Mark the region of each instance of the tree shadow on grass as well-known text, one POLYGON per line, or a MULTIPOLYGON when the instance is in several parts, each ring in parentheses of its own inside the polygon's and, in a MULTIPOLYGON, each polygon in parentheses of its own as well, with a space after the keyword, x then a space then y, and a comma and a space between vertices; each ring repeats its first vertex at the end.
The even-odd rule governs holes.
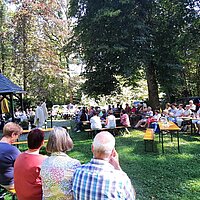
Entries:
POLYGON ((156 153, 145 153, 144 151, 143 136, 142 132, 141 134, 132 135, 129 137, 122 137, 118 139, 116 147, 118 150, 120 157, 120 162, 124 170, 128 175, 131 179, 134 186, 136 190, 137 195, 137 199, 142 200, 157 199, 161 200, 170 199, 178 199, 176 200, 185 199, 198 199, 200 194, 200 189, 196 186, 199 185, 200 187, 200 168, 198 167, 200 162, 200 158, 198 154, 199 150, 199 143, 188 142, 184 143, 181 138, 180 144, 182 154, 178 154, 177 149, 176 140, 172 144, 170 141, 170 137, 165 138, 165 154, 159 153, 157 152, 161 152, 161 145, 156 140, 156 145, 158 150, 156 153))
MULTIPOLYGON (((156 134, 154 145, 155 152, 145 152, 144 149, 143 132, 138 132, 132 131, 130 135, 120 136, 116 137, 116 148, 119 155, 120 163, 122 168, 130 178, 137 193, 137 200, 148 200, 152 199, 157 200, 174 199, 178 200, 182 199, 187 200, 187 199, 194 200, 199 199, 196 197, 200 197, 200 185, 198 186, 200 182, 200 167, 199 169, 200 157, 198 154, 199 150, 199 145, 198 141, 186 141, 185 138, 181 136, 180 142, 181 154, 177 153, 177 142, 176 140, 172 143, 169 136, 165 136, 164 147, 165 145, 165 154, 162 154, 161 149, 161 143, 158 142, 158 137, 156 134)), ((80 160, 82 164, 88 162, 92 157, 91 147, 92 139, 88 138, 87 134, 80 132, 82 133, 73 133, 74 149, 70 152, 68 152, 69 156, 80 160)))
POLYGON ((200 136, 198 135, 181 135, 181 138, 186 141, 193 142, 198 141, 196 142, 200 142, 200 136))

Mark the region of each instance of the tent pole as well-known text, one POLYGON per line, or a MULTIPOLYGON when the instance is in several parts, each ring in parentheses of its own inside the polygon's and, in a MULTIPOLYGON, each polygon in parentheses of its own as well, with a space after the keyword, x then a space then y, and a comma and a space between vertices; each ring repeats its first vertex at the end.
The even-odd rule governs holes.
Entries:
POLYGON ((13 98, 13 94, 10 94, 11 110, 12 120, 13 123, 15 121, 14 114, 14 107, 13 98))
POLYGON ((23 103, 22 92, 20 95, 20 100, 21 110, 24 111, 24 107, 23 103))

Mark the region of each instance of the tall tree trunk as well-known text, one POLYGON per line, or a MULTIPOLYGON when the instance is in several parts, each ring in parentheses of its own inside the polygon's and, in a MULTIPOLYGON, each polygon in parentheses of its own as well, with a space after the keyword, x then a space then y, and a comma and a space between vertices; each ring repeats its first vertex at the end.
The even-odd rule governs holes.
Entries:
POLYGON ((0 70, 0 73, 3 73, 5 68, 5 50, 3 42, 3 39, 1 39, 1 64, 2 66, 0 70))
POLYGON ((198 65, 197 66, 197 80, 196 78, 197 84, 197 96, 200 96, 200 78, 199 80, 200 74, 200 64, 198 65))
POLYGON ((3 5, 2 3, 0 10, 0 34, 1 32, 0 41, 1 51, 0 49, 1 53, 1 66, 0 73, 3 73, 5 68, 5 55, 4 40, 4 34, 3 30, 4 16, 3 17, 4 13, 3 15, 4 9, 3 5))
POLYGON ((155 66, 154 67, 153 62, 151 62, 146 68, 146 74, 148 89, 149 103, 153 110, 158 109, 160 108, 158 92, 158 84, 156 79, 156 75, 155 66))
POLYGON ((27 57, 27 38, 26 27, 27 19, 26 21, 26 16, 23 16, 22 24, 22 28, 23 44, 23 88, 26 92, 27 86, 27 61, 26 63, 27 57))

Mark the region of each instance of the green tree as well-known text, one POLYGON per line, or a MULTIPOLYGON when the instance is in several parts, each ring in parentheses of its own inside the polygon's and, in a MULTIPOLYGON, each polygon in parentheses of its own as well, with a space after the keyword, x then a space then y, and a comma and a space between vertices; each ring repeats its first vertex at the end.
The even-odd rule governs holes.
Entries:
MULTIPOLYGON (((176 97, 184 95, 184 93, 189 93, 186 88, 187 86, 186 81, 189 77, 185 70, 187 66, 185 62, 186 60, 185 56, 186 51, 193 51, 196 49, 193 44, 197 37, 195 29, 197 28, 196 23, 198 19, 198 13, 195 9, 195 1, 191 0, 191 1, 180 0, 182 1, 159 1, 156 7, 154 7, 157 11, 157 15, 154 15, 153 21, 157 26, 153 27, 155 39, 155 62, 157 67, 158 81, 160 85, 162 90, 166 93, 169 101, 172 101, 176 95, 176 97)), ((192 54, 189 56, 194 57, 192 54)))
POLYGON ((5 73, 7 68, 11 68, 10 67, 12 64, 12 58, 11 60, 12 52, 12 31, 10 28, 10 20, 11 14, 8 10, 5 2, 3 0, 1 1, 0 2, 0 72, 5 73))
MULTIPOLYGON (((166 93, 169 99, 173 97, 177 93, 176 88, 179 88, 183 83, 182 75, 183 71, 183 64, 180 60, 179 52, 181 51, 180 38, 192 21, 196 19, 195 12, 195 6, 194 1, 179 0, 175 1, 165 0, 156 1, 152 0, 144 1, 117 0, 111 1, 82 1, 71 0, 71 16, 78 18, 74 30, 74 35, 71 46, 78 48, 79 52, 83 57, 86 63, 85 77, 87 78, 85 84, 86 92, 91 95, 106 94, 111 93, 114 89, 118 88, 117 83, 116 75, 123 75, 130 84, 134 83, 137 79, 142 77, 147 79, 149 96, 149 102, 153 108, 159 107, 159 101, 158 94, 160 89, 166 93), (142 68, 144 73, 140 73, 142 68)), ((190 41, 186 44, 189 46, 190 41)))
POLYGON ((5 42, 4 33, 3 35, 4 31, 4 27, 5 15, 5 6, 2 0, 0 3, 0 47, 1 57, 0 55, 1 61, 1 71, 4 71, 5 65, 5 47, 4 40, 5 42))
POLYGON ((69 26, 67 16, 67 1, 64 0, 60 1, 32 1, 25 0, 21 1, 15 1, 15 10, 13 11, 13 15, 6 16, 13 23, 10 23, 11 38, 12 44, 11 43, 12 57, 8 58, 13 62, 10 66, 5 68, 5 73, 16 83, 24 88, 27 92, 25 101, 30 102, 30 98, 32 102, 44 99, 49 102, 59 103, 61 104, 69 101, 69 96, 66 94, 70 92, 67 80, 69 76, 66 53, 65 55, 63 47, 67 42, 67 38, 69 33, 69 26))

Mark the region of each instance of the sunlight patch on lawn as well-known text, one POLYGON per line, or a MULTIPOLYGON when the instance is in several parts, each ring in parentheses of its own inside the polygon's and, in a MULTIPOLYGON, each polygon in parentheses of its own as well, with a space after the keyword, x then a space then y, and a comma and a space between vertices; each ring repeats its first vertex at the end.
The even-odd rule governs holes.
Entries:
POLYGON ((196 178, 188 180, 183 183, 181 183, 180 187, 184 190, 188 192, 192 192, 193 196, 197 195, 195 196, 198 197, 197 199, 199 198, 200 192, 200 178, 198 178, 194 179, 196 178))

